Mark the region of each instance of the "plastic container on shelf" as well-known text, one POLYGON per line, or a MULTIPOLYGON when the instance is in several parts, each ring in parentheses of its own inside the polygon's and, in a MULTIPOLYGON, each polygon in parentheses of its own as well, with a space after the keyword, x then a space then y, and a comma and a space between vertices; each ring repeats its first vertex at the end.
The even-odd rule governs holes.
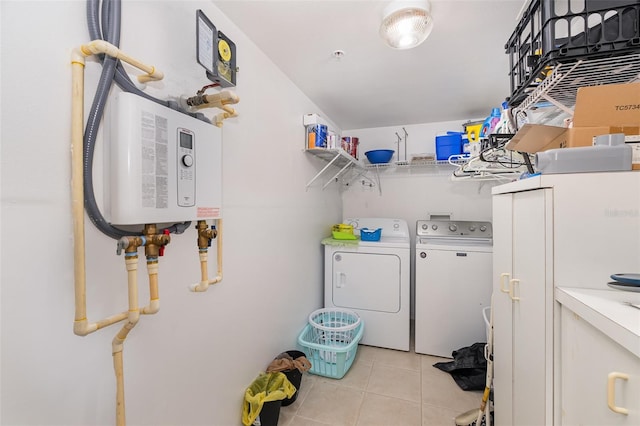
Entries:
POLYGON ((553 0, 531 0, 505 46, 510 66, 509 72, 511 88, 510 105, 515 108, 527 97, 530 87, 537 85, 550 73, 555 64, 572 62, 582 59, 586 59, 616 56, 636 52, 640 46, 640 27, 637 20, 640 15, 640 3, 636 0, 583 0, 579 1, 553 0))
POLYGON ((465 124, 464 127, 469 143, 475 143, 480 141, 480 133, 482 129, 483 121, 477 122, 470 122, 465 124))
POLYGON ((327 126, 320 124, 315 124, 306 126, 307 142, 309 149, 322 148, 327 148, 327 126))
POLYGON ((462 134, 459 132, 448 132, 448 134, 436 136, 435 140, 436 148, 436 160, 446 160, 452 155, 458 155, 462 154, 462 134))
POLYGON ((346 136, 341 138, 341 148, 346 152, 352 156, 353 158, 358 159, 359 151, 359 137, 354 137, 346 136))
MULTIPOLYGON (((621 145, 611 146, 594 146, 552 149, 535 153, 535 168, 542 174, 553 174, 572 173, 626 171, 632 170, 632 149, 630 145, 623 142, 621 145)), ((625 135, 621 135, 623 139, 625 135)))
POLYGON ((501 116, 501 112, 500 108, 493 108, 490 115, 484 122, 480 134, 480 138, 486 138, 493 133, 496 127, 500 121, 501 116))

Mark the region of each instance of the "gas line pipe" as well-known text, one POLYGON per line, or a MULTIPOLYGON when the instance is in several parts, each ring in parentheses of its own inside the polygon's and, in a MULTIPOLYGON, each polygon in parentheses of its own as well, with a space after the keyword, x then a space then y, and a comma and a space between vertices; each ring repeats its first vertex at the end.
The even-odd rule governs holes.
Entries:
POLYGON ((218 127, 222 127, 223 121, 228 118, 237 117, 238 113, 235 109, 228 106, 230 104, 235 104, 239 103, 239 97, 234 92, 228 91, 224 91, 215 94, 205 95, 202 89, 196 95, 183 100, 186 107, 193 110, 197 110, 205 108, 218 108, 224 110, 214 116, 214 124, 218 127))
POLYGON ((218 283, 222 280, 222 219, 217 219, 217 230, 214 228, 209 229, 205 220, 197 221, 199 255, 201 268, 201 282, 190 285, 190 290, 194 292, 205 292, 212 285, 218 283), (209 280, 208 273, 208 248, 213 238, 217 238, 217 276, 209 280))

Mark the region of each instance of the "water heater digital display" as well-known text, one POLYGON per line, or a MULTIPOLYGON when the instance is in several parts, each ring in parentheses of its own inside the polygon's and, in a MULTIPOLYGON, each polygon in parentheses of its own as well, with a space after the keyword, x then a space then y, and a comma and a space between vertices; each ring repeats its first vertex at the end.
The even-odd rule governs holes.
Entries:
POLYGON ((177 179, 178 183, 177 192, 177 202, 179 206, 187 207, 195 205, 196 199, 196 181, 195 164, 194 160, 195 156, 193 145, 194 135, 192 131, 182 128, 177 128, 177 135, 179 142, 177 145, 177 179))
POLYGON ((109 188, 105 192, 105 215, 110 224, 119 225, 177 222, 220 218, 221 214, 221 130, 215 126, 130 93, 119 93, 114 97, 109 114, 110 121, 105 138, 105 182, 109 188))

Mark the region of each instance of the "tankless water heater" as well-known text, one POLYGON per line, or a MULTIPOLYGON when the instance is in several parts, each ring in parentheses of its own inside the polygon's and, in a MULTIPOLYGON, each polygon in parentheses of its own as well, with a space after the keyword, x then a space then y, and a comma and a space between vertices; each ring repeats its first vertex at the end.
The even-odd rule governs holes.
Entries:
POLYGON ((118 225, 177 222, 220 218, 221 211, 221 130, 215 126, 136 95, 122 92, 113 97, 105 141, 105 182, 109 188, 105 192, 105 217, 111 224, 118 225))

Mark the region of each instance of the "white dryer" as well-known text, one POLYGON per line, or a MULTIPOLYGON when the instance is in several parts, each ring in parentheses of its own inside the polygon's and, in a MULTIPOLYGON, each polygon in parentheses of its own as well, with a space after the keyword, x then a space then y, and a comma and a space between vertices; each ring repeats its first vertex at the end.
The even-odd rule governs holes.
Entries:
POLYGON ((360 235, 360 229, 365 228, 372 230, 382 228, 380 241, 359 241, 357 245, 347 244, 325 245, 325 307, 345 308, 357 312, 364 321, 364 333, 361 344, 408 351, 410 338, 410 236, 406 221, 399 219, 371 218, 349 218, 342 223, 353 225, 355 235, 360 235))
POLYGON ((451 357, 453 351, 480 342, 486 341, 486 328, 482 313, 482 309, 491 305, 492 283, 492 227, 490 222, 418 220, 416 228, 415 273, 415 352, 444 357, 451 357))

